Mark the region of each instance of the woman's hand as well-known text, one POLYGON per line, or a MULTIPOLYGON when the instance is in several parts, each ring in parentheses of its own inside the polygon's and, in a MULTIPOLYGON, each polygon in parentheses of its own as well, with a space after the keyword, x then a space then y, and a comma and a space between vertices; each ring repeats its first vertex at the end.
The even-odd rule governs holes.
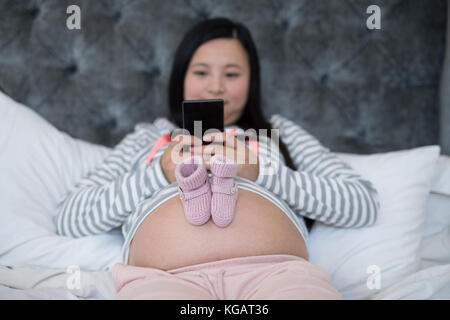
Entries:
POLYGON ((242 142, 236 136, 222 132, 218 133, 214 133, 208 134, 203 137, 203 141, 211 141, 212 143, 208 145, 196 145, 194 148, 194 154, 202 156, 206 166, 207 170, 210 170, 210 158, 216 154, 223 154, 228 158, 235 161, 238 165, 237 175, 252 181, 256 181, 259 173, 259 161, 257 156, 242 142))
POLYGON ((162 170, 168 182, 172 183, 176 181, 175 173, 175 169, 177 165, 185 159, 193 155, 193 146, 201 146, 202 142, 199 138, 189 135, 178 135, 171 141, 168 147, 165 151, 161 157, 161 164, 162 170), (190 146, 186 148, 185 146, 190 146))

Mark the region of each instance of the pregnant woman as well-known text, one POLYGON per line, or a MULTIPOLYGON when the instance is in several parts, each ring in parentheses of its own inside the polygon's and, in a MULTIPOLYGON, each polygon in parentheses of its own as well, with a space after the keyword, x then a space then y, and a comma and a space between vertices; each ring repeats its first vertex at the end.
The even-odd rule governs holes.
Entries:
POLYGON ((251 35, 246 27, 223 18, 218 18, 205 21, 193 27, 185 36, 176 52, 169 86, 170 114, 168 118, 159 118, 153 123, 141 123, 117 145, 96 169, 78 183, 59 206, 59 212, 55 220, 59 234, 77 237, 102 233, 121 226, 125 240, 122 261, 114 266, 113 273, 118 299, 342 299, 340 293, 331 285, 329 277, 323 270, 309 262, 306 240, 311 225, 305 225, 314 220, 338 227, 361 227, 375 224, 378 208, 378 194, 372 185, 295 123, 279 115, 273 115, 269 122, 264 118, 260 103, 260 81, 258 56, 251 35), (225 228, 218 227, 211 220, 201 225, 193 225, 186 220, 174 172, 178 162, 194 155, 201 156, 209 173, 211 168, 209 161, 214 154, 233 155, 239 160, 235 180, 239 193, 232 222, 225 228), (185 100, 224 99, 225 132, 211 135, 212 146, 202 147, 200 140, 192 136, 182 135, 163 141, 161 137, 165 137, 181 125, 181 101, 185 100), (250 129, 260 133, 266 128, 267 135, 259 134, 257 151, 238 139, 230 132, 250 129), (146 161, 150 150, 157 151, 150 161, 146 161), (193 146, 188 151, 183 145, 193 146))

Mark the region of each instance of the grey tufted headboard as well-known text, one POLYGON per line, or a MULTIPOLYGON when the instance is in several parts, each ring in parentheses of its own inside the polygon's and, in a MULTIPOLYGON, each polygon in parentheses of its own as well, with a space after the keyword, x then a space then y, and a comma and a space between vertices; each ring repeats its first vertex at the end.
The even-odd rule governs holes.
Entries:
POLYGON ((282 0, 167 0, 125 0, 0 0, 0 86, 13 98, 29 106, 57 127, 75 137, 110 146, 114 145, 140 121, 150 121, 167 113, 167 86, 174 50, 189 27, 206 17, 224 16, 245 23, 253 34, 261 59, 264 112, 268 116, 274 113, 280 113, 295 120, 333 151, 361 153, 381 152, 439 143, 439 84, 445 50, 446 0, 282 0), (67 7, 73 3, 81 7, 81 30, 70 30, 66 27, 67 7), (375 4, 381 8, 381 30, 367 30, 367 6, 375 4))

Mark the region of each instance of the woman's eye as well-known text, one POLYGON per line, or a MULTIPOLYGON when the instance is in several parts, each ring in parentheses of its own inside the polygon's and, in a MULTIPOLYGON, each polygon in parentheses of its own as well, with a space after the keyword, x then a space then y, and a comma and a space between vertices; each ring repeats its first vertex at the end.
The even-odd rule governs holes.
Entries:
POLYGON ((202 71, 195 71, 194 74, 200 76, 205 76, 206 74, 206 72, 202 71))
POLYGON ((237 73, 227 73, 226 76, 230 78, 235 78, 239 76, 239 74, 237 73))

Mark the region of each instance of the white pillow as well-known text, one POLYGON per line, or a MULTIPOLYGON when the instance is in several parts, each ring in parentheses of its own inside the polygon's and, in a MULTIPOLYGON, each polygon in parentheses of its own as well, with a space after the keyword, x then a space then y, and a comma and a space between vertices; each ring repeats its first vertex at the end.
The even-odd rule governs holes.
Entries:
POLYGON ((431 190, 434 193, 444 195, 450 197, 450 156, 445 155, 441 155, 438 159, 432 185, 431 190))
POLYGON ((123 239, 118 229, 106 234, 76 239, 57 236, 52 218, 56 213, 56 205, 65 195, 68 189, 92 169, 109 153, 110 149, 75 139, 57 129, 30 109, 14 101, 0 92, 0 205, 0 265, 21 266, 31 265, 58 268, 66 268, 71 265, 76 265, 85 270, 108 270, 115 262, 120 260, 120 247, 123 239))
POLYGON ((376 224, 371 227, 348 229, 331 227, 317 222, 311 231, 308 243, 310 255, 310 261, 326 270, 330 275, 332 283, 342 294, 345 299, 366 299, 413 272, 419 268, 419 247, 423 231, 426 203, 431 186, 431 182, 440 150, 440 146, 428 146, 408 150, 368 155, 337 154, 340 158, 346 162, 364 177, 373 182, 379 193, 381 207, 376 224))
POLYGON ((430 194, 427 201, 427 207, 424 228, 424 233, 420 249, 421 263, 421 267, 424 268, 437 265, 450 264, 450 174, 450 156, 441 155, 438 160, 430 194))
MULTIPOLYGON (((431 189, 431 192, 427 202, 427 206, 425 224, 424 237, 428 237, 438 233, 443 232, 450 227, 450 157, 442 155, 438 159, 431 189)), ((450 243, 446 244, 450 246, 450 243)))

